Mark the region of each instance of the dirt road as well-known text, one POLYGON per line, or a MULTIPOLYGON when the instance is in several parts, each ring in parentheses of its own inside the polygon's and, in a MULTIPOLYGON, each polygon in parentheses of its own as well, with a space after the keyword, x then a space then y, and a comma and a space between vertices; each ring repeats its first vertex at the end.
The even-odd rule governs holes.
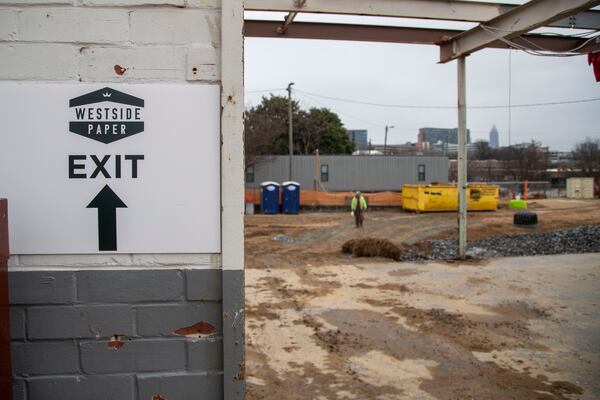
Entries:
MULTIPOLYGON (((248 399, 255 399, 557 399, 570 398, 593 399, 600 396, 600 254, 496 259, 481 263, 392 263, 375 259, 354 259, 339 252, 342 242, 355 237, 387 238, 397 243, 416 243, 427 237, 443 237, 453 233, 456 217, 452 214, 407 214, 400 212, 375 212, 368 214, 364 230, 354 230, 349 213, 302 214, 298 216, 252 216, 247 218, 246 240, 247 358, 248 399), (271 240, 278 235, 285 235, 285 242, 271 240)), ((600 224, 600 202, 577 202, 562 200, 548 200, 535 203, 541 222, 538 229, 545 230, 589 224, 600 224)), ((470 215, 471 236, 483 237, 518 230, 511 225, 511 211, 501 210, 497 212, 470 215)))

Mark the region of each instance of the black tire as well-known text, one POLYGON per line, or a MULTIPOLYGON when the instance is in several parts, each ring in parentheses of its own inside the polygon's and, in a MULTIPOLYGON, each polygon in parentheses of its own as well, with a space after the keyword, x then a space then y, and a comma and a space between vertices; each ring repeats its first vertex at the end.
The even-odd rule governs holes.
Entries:
POLYGON ((530 226, 537 225, 538 223, 538 218, 536 213, 530 212, 519 212, 514 214, 514 225, 521 225, 530 226))

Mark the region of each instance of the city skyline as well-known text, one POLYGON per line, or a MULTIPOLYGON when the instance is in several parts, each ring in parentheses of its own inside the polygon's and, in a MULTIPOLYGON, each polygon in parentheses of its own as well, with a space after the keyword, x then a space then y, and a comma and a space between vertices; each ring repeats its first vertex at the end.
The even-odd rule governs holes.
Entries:
MULTIPOLYGON (((457 127, 456 94, 456 63, 438 64, 439 54, 437 46, 316 40, 247 38, 245 46, 246 68, 246 105, 255 105, 268 94, 286 95, 284 89, 289 82, 295 82, 293 96, 303 108, 326 107, 339 114, 346 129, 368 129, 373 142, 383 142, 386 124, 396 126, 388 133, 388 143, 395 144, 413 141, 419 128, 426 126, 453 128, 457 127), (394 106, 424 106, 441 108, 403 108, 394 106)), ((600 83, 596 82, 586 56, 566 57, 537 57, 514 50, 486 49, 467 57, 467 127, 472 131, 472 141, 489 138, 490 128, 495 124, 500 134, 500 144, 519 143, 537 140, 556 150, 571 150, 575 143, 600 136, 600 83), (541 103, 564 102, 594 99, 592 101, 541 106, 521 106, 541 103), (509 75, 511 80, 510 93, 511 112, 509 117, 509 75)), ((468 24, 454 23, 453 28, 469 28, 468 24)), ((419 21, 420 26, 432 26, 431 22, 419 21)), ((404 25, 417 25, 413 19, 404 25)), ((317 17, 302 15, 305 20, 317 17)))

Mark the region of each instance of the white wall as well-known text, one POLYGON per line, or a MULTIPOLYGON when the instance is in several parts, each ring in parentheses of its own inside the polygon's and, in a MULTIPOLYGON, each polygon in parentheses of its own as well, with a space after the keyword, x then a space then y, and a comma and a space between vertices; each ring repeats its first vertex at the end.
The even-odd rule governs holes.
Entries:
MULTIPOLYGON (((0 80, 6 81, 75 83, 82 82, 156 83, 219 83, 221 72, 220 60, 221 36, 220 0, 2 0, 0 7, 0 80)), ((67 266, 190 265, 213 267, 221 266, 221 255, 195 254, 98 255, 13 256, 9 263, 14 266, 47 266, 58 265, 67 266)))

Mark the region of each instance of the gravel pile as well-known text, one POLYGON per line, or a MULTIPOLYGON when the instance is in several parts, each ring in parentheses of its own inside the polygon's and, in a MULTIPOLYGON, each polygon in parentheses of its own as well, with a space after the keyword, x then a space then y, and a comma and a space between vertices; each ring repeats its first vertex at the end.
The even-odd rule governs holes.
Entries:
MULTIPOLYGON (((577 253, 600 252, 600 226, 586 226, 572 229, 566 229, 549 232, 499 236, 475 241, 468 243, 467 255, 473 258, 481 258, 542 255, 577 253)), ((456 239, 428 240, 431 250, 428 254, 406 254, 406 261, 452 259, 457 257, 457 248, 458 244, 456 239)))
POLYGON ((284 235, 277 235, 273 237, 272 236, 272 240, 278 242, 290 244, 296 243, 296 241, 294 238, 284 235))

